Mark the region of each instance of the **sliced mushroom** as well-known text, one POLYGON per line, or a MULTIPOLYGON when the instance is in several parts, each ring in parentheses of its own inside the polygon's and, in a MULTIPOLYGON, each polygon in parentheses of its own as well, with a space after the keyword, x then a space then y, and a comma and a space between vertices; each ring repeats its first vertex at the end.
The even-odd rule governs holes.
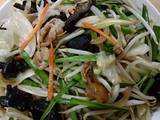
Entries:
POLYGON ((100 83, 98 81, 95 75, 94 76, 93 67, 93 63, 89 62, 88 62, 84 64, 82 72, 82 76, 83 76, 85 80, 87 80, 86 95, 88 97, 91 99, 95 99, 99 102, 102 102, 103 103, 108 101, 110 94, 108 90, 100 83))

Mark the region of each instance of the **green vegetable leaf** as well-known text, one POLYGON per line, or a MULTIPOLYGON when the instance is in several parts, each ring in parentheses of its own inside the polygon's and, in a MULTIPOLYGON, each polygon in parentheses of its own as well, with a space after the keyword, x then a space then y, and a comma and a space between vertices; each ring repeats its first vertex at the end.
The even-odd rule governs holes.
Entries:
POLYGON ((72 81, 67 84, 67 85, 63 87, 57 95, 57 96, 54 97, 49 104, 47 108, 44 112, 40 120, 44 120, 50 112, 54 106, 57 102, 61 101, 62 97, 68 90, 70 88, 76 84, 78 82, 73 80, 72 81))
POLYGON ((106 53, 106 55, 110 55, 113 54, 113 45, 107 42, 104 42, 104 49, 106 53))
POLYGON ((33 63, 33 62, 29 55, 24 51, 23 51, 20 53, 23 58, 25 61, 29 66, 30 68, 31 66, 31 68, 35 73, 42 81, 46 86, 48 83, 48 79, 49 77, 47 73, 43 70, 39 69, 39 67, 33 63))
POLYGON ((27 79, 23 80, 24 81, 20 84, 31 86, 35 87, 39 87, 40 85, 39 84, 35 82, 30 79, 27 79))
POLYGON ((14 120, 14 118, 12 117, 10 117, 9 120, 14 120))
POLYGON ((148 10, 146 6, 147 5, 143 5, 142 16, 150 25, 150 22, 148 10))
POLYGON ((152 78, 150 79, 149 79, 143 91, 144 94, 147 94, 149 90, 153 85, 155 82, 156 81, 152 78))
POLYGON ((97 37, 97 33, 93 31, 89 31, 91 32, 91 37, 92 39, 96 39, 97 37))
POLYGON ((78 118, 76 112, 71 112, 70 115, 71 119, 74 120, 78 120, 78 118))
MULTIPOLYGON (((153 61, 160 61, 160 49, 158 48, 158 44, 157 46, 154 42, 151 41, 152 47, 152 55, 153 61)), ((160 26, 153 26, 153 29, 156 35, 158 41, 160 41, 160 26)))
POLYGON ((82 100, 73 98, 70 100, 70 104, 73 105, 84 105, 91 108, 98 109, 107 109, 122 110, 127 110, 127 108, 121 107, 111 104, 104 104, 96 102, 88 101, 86 100, 82 100))

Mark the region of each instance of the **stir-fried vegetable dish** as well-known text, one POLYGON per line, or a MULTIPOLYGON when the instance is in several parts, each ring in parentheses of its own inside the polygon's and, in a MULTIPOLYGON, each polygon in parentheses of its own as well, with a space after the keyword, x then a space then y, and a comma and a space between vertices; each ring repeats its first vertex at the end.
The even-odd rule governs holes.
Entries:
POLYGON ((0 3, 0 89, 0 119, 3 120, 151 120, 152 114, 158 107, 160 96, 160 27, 155 25, 149 15, 146 5, 144 5, 142 10, 135 7, 131 0, 7 0, 5 1, 1 0, 0 3))

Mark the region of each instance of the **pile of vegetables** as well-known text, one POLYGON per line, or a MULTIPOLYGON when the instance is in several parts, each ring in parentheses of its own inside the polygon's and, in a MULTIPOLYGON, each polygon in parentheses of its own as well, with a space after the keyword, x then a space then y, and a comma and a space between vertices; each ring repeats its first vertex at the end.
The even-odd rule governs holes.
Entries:
POLYGON ((0 118, 8 120, 73 120, 127 120, 151 120, 152 113, 158 108, 158 101, 160 98, 160 53, 159 49, 160 27, 154 25, 148 13, 147 7, 143 4, 143 10, 135 9, 132 2, 128 2, 124 0, 37 0, 7 0, 5 3, 0 2, 0 30, 0 67, 1 71, 0 76, 0 118))

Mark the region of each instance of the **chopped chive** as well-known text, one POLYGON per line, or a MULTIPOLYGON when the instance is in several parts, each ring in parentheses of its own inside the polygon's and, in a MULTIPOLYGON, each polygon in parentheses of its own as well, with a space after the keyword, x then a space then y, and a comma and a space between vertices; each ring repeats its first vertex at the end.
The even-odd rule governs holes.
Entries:
POLYGON ((122 110, 126 110, 128 109, 124 107, 120 107, 112 104, 104 104, 96 102, 89 101, 85 100, 82 100, 73 98, 70 100, 70 104, 73 105, 84 105, 91 108, 98 109, 111 109, 122 110))
POLYGON ((14 118, 12 117, 10 117, 9 120, 14 120, 14 118))
POLYGON ((153 29, 155 33, 158 40, 159 42, 160 38, 160 26, 153 26, 153 29))
POLYGON ((133 83, 122 82, 121 84, 120 82, 120 85, 122 88, 125 87, 136 85, 133 83))
POLYGON ((145 89, 143 91, 144 94, 147 94, 149 90, 153 85, 155 82, 156 81, 152 78, 150 79, 149 80, 146 85, 145 89))
POLYGON ((103 42, 105 43, 102 45, 104 45, 104 49, 107 55, 109 55, 113 54, 113 45, 107 42, 103 42))
POLYGON ((110 30, 113 35, 113 36, 117 37, 118 36, 115 28, 113 27, 115 26, 109 26, 110 30))
POLYGON ((26 79, 20 84, 31 86, 35 87, 39 87, 40 85, 39 84, 35 82, 30 79, 26 79))
POLYGON ((93 31, 91 31, 91 37, 92 39, 96 39, 97 37, 97 33, 93 31))
POLYGON ((64 80, 59 80, 59 82, 58 80, 59 84, 61 90, 65 85, 66 87, 66 84, 64 80))
POLYGON ((30 56, 24 51, 23 52, 22 50, 21 55, 25 61, 31 68, 35 73, 42 81, 46 86, 48 83, 48 74, 43 70, 39 69, 37 65, 34 64, 30 56))
POLYGON ((62 97, 68 90, 70 88, 76 84, 77 82, 78 81, 74 81, 74 80, 70 82, 65 86, 63 87, 57 95, 57 96, 54 97, 54 100, 53 98, 44 112, 40 120, 45 120, 45 119, 50 112, 57 102, 61 101, 62 97))
POLYGON ((150 22, 148 10, 146 6, 146 5, 143 4, 142 16, 149 24, 150 22))
POLYGON ((122 26, 121 28, 123 33, 125 34, 123 35, 130 34, 136 33, 136 30, 135 29, 128 26, 122 26))
POLYGON ((125 20, 129 20, 128 14, 127 16, 124 12, 124 9, 119 7, 120 6, 115 5, 114 9, 119 15, 121 19, 125 20))
POLYGON ((78 120, 78 118, 76 112, 71 112, 70 114, 71 120, 78 120))
POLYGON ((141 89, 148 77, 149 77, 150 73, 147 73, 147 74, 143 76, 143 77, 137 84, 137 86, 141 89))
MULTIPOLYGON (((157 44, 155 44, 151 39, 152 49, 152 57, 153 61, 160 61, 160 51, 157 44)), ((158 41, 160 41, 160 26, 153 26, 153 30, 155 33, 158 41)))
POLYGON ((79 84, 81 87, 85 87, 86 83, 85 82, 81 76, 80 74, 75 74, 77 75, 73 76, 73 79, 77 80, 79 84))

